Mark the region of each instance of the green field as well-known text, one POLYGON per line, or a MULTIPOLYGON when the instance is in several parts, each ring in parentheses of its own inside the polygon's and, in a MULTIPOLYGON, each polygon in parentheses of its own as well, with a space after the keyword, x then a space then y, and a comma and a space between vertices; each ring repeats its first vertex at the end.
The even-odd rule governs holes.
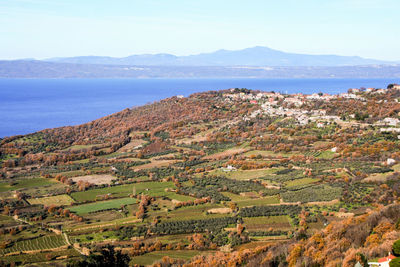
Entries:
POLYGON ((320 153, 321 154, 317 156, 317 158, 324 159, 331 159, 333 158, 335 153, 329 150, 328 151, 324 151, 320 153))
POLYGON ((62 172, 58 173, 68 178, 79 176, 83 176, 87 173, 85 171, 81 170, 73 170, 75 171, 70 171, 62 172))
POLYGON ((164 214, 166 220, 176 221, 177 220, 203 219, 208 218, 222 217, 226 217, 228 215, 224 214, 208 214, 207 216, 207 210, 215 208, 223 208, 224 206, 220 204, 214 204, 206 203, 208 204, 199 205, 195 206, 183 207, 169 212, 164 214))
MULTIPOLYGON (((29 254, 25 254, 10 256, 4 257, 1 259, 8 263, 17 262, 21 262, 22 264, 27 263, 34 263, 47 262, 48 260, 45 256, 49 255, 53 258, 55 258, 61 256, 67 256, 68 258, 81 256, 79 255, 81 254, 74 249, 69 249, 65 250, 52 252, 48 252, 29 254)), ((47 263, 46 264, 40 265, 38 266, 49 266, 47 263)))
POLYGON ((10 183, 0 183, 0 192, 3 192, 13 190, 17 190, 27 188, 41 187, 49 185, 56 183, 54 180, 41 178, 30 178, 32 179, 27 179, 16 181, 15 184, 11 185, 10 183))
POLYGON ((157 251, 134 257, 131 262, 133 264, 144 265, 144 266, 153 264, 154 263, 160 260, 164 257, 167 256, 174 259, 179 259, 188 260, 193 257, 200 254, 210 254, 211 252, 204 251, 186 250, 182 250, 180 251, 157 251))
POLYGON ((114 209, 118 209, 123 205, 135 204, 138 200, 135 198, 124 198, 120 199, 117 199, 105 201, 101 201, 93 203, 85 204, 70 207, 70 212, 74 212, 80 215, 103 210, 114 209))
POLYGON ((2 215, 0 213, 0 224, 1 222, 14 221, 10 216, 2 215))
POLYGON ((274 204, 279 204, 280 200, 279 197, 275 196, 269 196, 271 197, 266 197, 255 199, 245 200, 236 202, 238 206, 239 207, 254 206, 258 206, 274 204))
POLYGON ((27 251, 48 249, 60 247, 66 245, 65 238, 61 235, 48 235, 36 238, 17 242, 10 247, 6 248, 7 249, 0 250, 0 254, 2 255, 13 252, 27 251))
POLYGON ((51 197, 36 198, 28 199, 28 202, 32 205, 37 204, 41 204, 47 206, 54 205, 59 206, 66 205, 70 205, 75 201, 69 196, 64 194, 64 195, 51 196, 51 197))
POLYGON ((238 201, 242 201, 251 200, 252 198, 244 196, 238 195, 240 194, 236 194, 229 192, 222 192, 223 195, 231 199, 231 201, 238 202, 238 201))
POLYGON ((292 228, 289 217, 287 216, 273 216, 269 217, 259 217, 243 218, 244 223, 246 227, 249 231, 256 231, 254 230, 263 231, 267 231, 270 227, 274 230, 287 230, 292 228))
POLYGON ((303 203, 310 202, 329 201, 340 198, 342 194, 342 188, 338 187, 335 187, 327 185, 311 185, 311 186, 295 191, 288 191, 281 194, 282 197, 285 202, 301 202, 303 203))
POLYGON ((115 231, 104 231, 100 232, 98 231, 94 231, 93 233, 81 235, 70 236, 70 242, 73 243, 83 243, 100 242, 109 239, 117 239, 117 236, 115 235, 115 231))
POLYGON ((125 218, 125 216, 121 213, 115 210, 108 210, 106 211, 98 212, 85 215, 85 219, 87 219, 94 222, 106 222, 125 218))
POLYGON ((287 216, 283 215, 281 216, 272 216, 266 217, 268 216, 254 217, 244 217, 243 219, 245 224, 265 224, 284 223, 289 223, 289 219, 287 216))
POLYGON ((64 149, 61 151, 66 151, 70 150, 72 151, 74 150, 89 149, 97 145, 95 144, 91 144, 87 145, 74 145, 64 149))
MULTIPOLYGON (((0 215, 0 227, 16 225, 19 223, 12 218, 12 217, 4 215, 0 215)), ((0 239, 1 241, 1 237, 0 239)))
POLYGON ((306 177, 306 178, 297 179, 286 182, 285 185, 288 187, 292 187, 297 186, 304 185, 312 183, 315 183, 321 180, 319 179, 306 177))
POLYGON ((171 182, 144 182, 142 183, 136 183, 124 185, 107 187, 103 188, 88 190, 89 191, 76 192, 71 194, 72 198, 78 202, 89 201, 95 201, 97 196, 102 196, 110 194, 114 197, 127 197, 133 193, 134 187, 137 195, 143 193, 147 195, 156 196, 162 196, 168 194, 165 191, 166 188, 174 188, 174 184, 171 182))
POLYGON ((192 201, 196 199, 196 198, 189 196, 178 194, 174 192, 164 192, 166 193, 162 196, 164 196, 172 200, 185 201, 192 201))
POLYGON ((294 153, 288 152, 290 153, 279 152, 281 153, 276 153, 272 151, 256 150, 251 150, 253 151, 249 151, 243 154, 246 156, 258 155, 265 156, 270 156, 275 157, 279 156, 284 157, 289 157, 289 156, 297 154, 298 153, 294 153))
POLYGON ((279 168, 272 168, 268 169, 250 170, 240 170, 227 172, 220 170, 218 170, 210 172, 210 175, 224 176, 231 179, 242 180, 248 180, 255 179, 267 176, 272 174, 281 169, 279 168))
POLYGON ((223 192, 222 194, 230 198, 233 202, 237 203, 238 207, 255 206, 268 205, 273 204, 277 204, 281 201, 280 200, 278 196, 271 196, 259 198, 252 198, 235 194, 233 193, 227 192, 223 192))
POLYGON ((107 228, 111 226, 117 226, 124 225, 124 226, 138 223, 140 220, 135 217, 130 216, 132 217, 124 217, 121 219, 116 219, 109 221, 104 221, 96 222, 88 224, 84 223, 76 225, 76 224, 71 227, 65 227, 64 230, 68 232, 79 232, 84 231, 84 233, 87 229, 91 229, 94 231, 92 232, 98 231, 98 230, 103 228, 107 228))
POLYGON ((191 235, 189 234, 171 234, 173 235, 168 235, 151 237, 148 239, 150 243, 151 242, 155 242, 159 241, 163 244, 168 244, 175 245, 179 243, 187 245, 191 243, 190 242, 188 238, 191 235))

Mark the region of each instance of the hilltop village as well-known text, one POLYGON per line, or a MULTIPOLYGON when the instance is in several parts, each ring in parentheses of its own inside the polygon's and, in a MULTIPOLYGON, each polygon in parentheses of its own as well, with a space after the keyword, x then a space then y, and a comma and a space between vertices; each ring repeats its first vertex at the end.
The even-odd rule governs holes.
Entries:
POLYGON ((0 266, 104 266, 181 266, 400 266, 400 150, 400 85, 391 84, 384 88, 355 88, 340 94, 287 94, 236 88, 194 94, 188 97, 176 96, 140 107, 130 108, 85 124, 44 130, 34 133, 0 139, 0 266))

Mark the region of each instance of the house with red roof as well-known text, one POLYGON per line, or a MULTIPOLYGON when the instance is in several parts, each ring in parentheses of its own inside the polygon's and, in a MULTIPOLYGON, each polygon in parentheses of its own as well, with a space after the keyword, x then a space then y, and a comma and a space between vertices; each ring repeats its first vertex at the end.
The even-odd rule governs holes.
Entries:
POLYGON ((368 262, 368 265, 372 267, 390 267, 389 262, 397 257, 393 256, 390 252, 389 255, 385 257, 378 259, 378 262, 368 262))

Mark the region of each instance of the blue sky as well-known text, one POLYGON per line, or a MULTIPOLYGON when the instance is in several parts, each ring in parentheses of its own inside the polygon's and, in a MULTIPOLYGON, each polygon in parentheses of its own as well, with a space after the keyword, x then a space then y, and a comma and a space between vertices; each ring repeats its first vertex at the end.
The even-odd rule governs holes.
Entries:
POLYGON ((233 50, 256 46, 267 46, 271 48, 295 53, 354 55, 379 59, 400 60, 400 0, 247 0, 196 0, 113 0, 0 0, 0 59, 31 58, 44 58, 62 56, 98 55, 109 56, 125 56, 144 53, 170 53, 178 55, 194 54, 224 49, 233 50))

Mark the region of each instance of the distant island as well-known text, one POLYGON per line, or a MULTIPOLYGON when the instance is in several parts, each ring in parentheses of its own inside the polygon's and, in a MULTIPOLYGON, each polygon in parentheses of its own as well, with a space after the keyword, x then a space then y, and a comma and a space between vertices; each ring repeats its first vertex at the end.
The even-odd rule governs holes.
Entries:
POLYGON ((120 58, 92 56, 61 58, 54 58, 43 60, 26 59, 20 60, 0 61, 0 78, 395 78, 400 77, 400 64, 396 62, 367 59, 355 56, 355 57, 331 55, 312 55, 288 53, 264 47, 254 47, 236 51, 220 50, 215 52, 186 56, 177 56, 169 54, 154 54, 136 55, 120 58))
POLYGON ((31 61, 20 60, 18 61, 0 61, 0 78, 396 78, 400 77, 400 65, 372 65, 350 66, 328 67, 293 67, 231 66, 142 66, 108 65, 61 63, 38 61, 31 61))
POLYGON ((88 64, 113 65, 131 65, 154 66, 278 66, 282 67, 307 66, 348 66, 378 64, 393 64, 394 62, 363 58, 356 56, 320 55, 315 55, 288 53, 266 47, 257 46, 255 47, 232 51, 223 49, 210 53, 203 53, 195 55, 183 56, 177 56, 170 54, 150 54, 134 55, 118 58, 114 57, 94 56, 67 57, 53 58, 47 59, 44 61, 63 63, 88 64))

